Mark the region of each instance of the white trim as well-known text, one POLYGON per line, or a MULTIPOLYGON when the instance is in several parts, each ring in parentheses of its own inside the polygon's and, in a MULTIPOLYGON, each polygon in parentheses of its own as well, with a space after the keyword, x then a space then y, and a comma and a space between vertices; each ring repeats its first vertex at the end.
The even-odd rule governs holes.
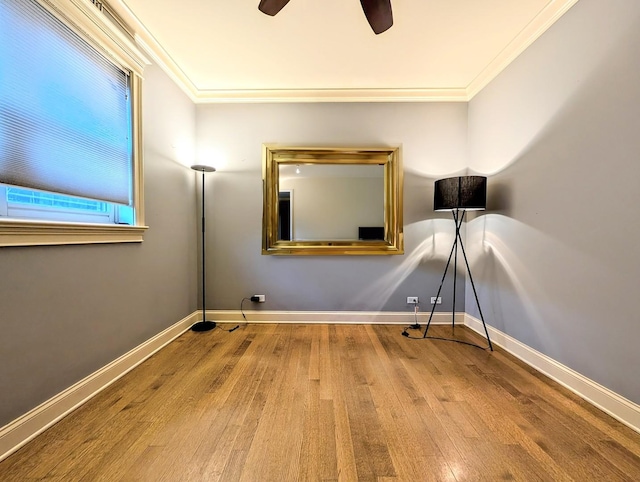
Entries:
MULTIPOLYGON (((248 323, 275 323, 340 324, 393 324, 406 325, 414 323, 414 311, 400 312, 371 312, 349 311, 277 311, 255 310, 244 310, 248 323)), ((220 323, 231 322, 231 323, 244 322, 241 312, 236 310, 207 310, 207 318, 220 323)), ((431 324, 445 324, 451 322, 451 313, 435 313, 431 324)), ((423 324, 427 323, 430 312, 418 312, 418 321, 423 324)), ((464 323, 464 313, 456 313, 456 323, 464 323)))
POLYGON ((135 42, 171 79, 188 97, 191 101, 196 102, 198 90, 190 79, 181 69, 169 54, 123 0, 114 0, 109 2, 110 7, 123 21, 127 26, 135 32, 133 37, 135 42))
MULTIPOLYGON (((0 462, 68 414, 83 404, 185 332, 201 317, 201 311, 196 311, 147 341, 0 429, 0 462)), ((494 328, 487 326, 492 342, 565 387, 635 431, 640 432, 640 406, 632 402, 494 328)), ((414 314, 410 312, 357 312, 265 311, 247 310, 245 314, 249 323, 390 324, 414 324, 414 314)), ((244 321, 239 310, 207 310, 207 318, 222 323, 235 323, 244 321)), ((457 313, 454 320, 485 336, 481 321, 466 313, 457 313)), ((433 324, 446 324, 452 322, 450 313, 434 313, 433 324)), ((417 320, 423 324, 427 323, 430 312, 420 312, 417 320)))
POLYGON ((568 11, 579 0, 562 0, 560 1, 550 1, 532 21, 494 58, 466 88, 467 99, 470 100, 495 78, 512 62, 555 23, 558 19, 568 11))
MULTIPOLYGON (((142 104, 141 75, 145 66, 150 63, 134 42, 130 39, 94 4, 87 0, 37 0, 38 4, 95 48, 109 60, 120 68, 131 71, 131 117, 133 140, 132 162, 133 166, 132 183, 136 226, 83 222, 61 222, 48 220, 46 216, 36 219, 0 219, 0 246, 21 246, 142 242, 144 233, 148 227, 144 225, 142 145, 142 130, 141 126, 142 104)), ((5 201, 0 201, 0 216, 7 217, 13 213, 5 201)))
POLYGON ((152 59, 183 92, 192 102, 196 103, 198 91, 196 87, 170 56, 155 39, 152 35, 147 32, 146 28, 137 22, 141 27, 141 31, 147 35, 135 34, 134 38, 136 42, 152 59))
POLYGON ((92 45, 97 47, 117 63, 120 68, 133 71, 141 75, 144 70, 145 65, 150 65, 149 61, 132 41, 128 38, 94 5, 90 1, 78 0, 38 0, 40 4, 57 17, 68 27, 73 30, 92 45))
POLYGON ((13 219, 8 220, 0 219, 0 246, 24 246, 47 245, 80 244, 142 242, 147 226, 138 226, 80 223, 69 223, 50 221, 23 220, 13 219))
MULTIPOLYGON (((558 383, 635 431, 640 433, 640 406, 592 380, 502 332, 492 327, 487 325, 491 341, 530 366, 558 383)), ((466 313, 464 324, 484 337, 484 329, 480 320, 466 313)))
POLYGON ((194 312, 178 322, 102 368, 0 429, 0 461, 4 459, 51 426, 103 390, 189 329, 197 317, 194 312))
POLYGON ((194 103, 225 103, 272 102, 276 103, 299 102, 468 102, 525 50, 579 0, 551 0, 545 6, 489 64, 466 86, 454 86, 447 88, 418 88, 410 89, 400 88, 354 89, 339 88, 333 89, 198 89, 185 72, 181 70, 177 63, 145 26, 123 0, 112 0, 109 5, 135 32, 135 41, 161 68, 194 103))
POLYGON ((469 100, 466 88, 442 88, 400 89, 396 88, 362 89, 337 88, 335 89, 287 89, 203 90, 196 90, 195 97, 195 103, 249 103, 332 102, 465 102, 469 100))

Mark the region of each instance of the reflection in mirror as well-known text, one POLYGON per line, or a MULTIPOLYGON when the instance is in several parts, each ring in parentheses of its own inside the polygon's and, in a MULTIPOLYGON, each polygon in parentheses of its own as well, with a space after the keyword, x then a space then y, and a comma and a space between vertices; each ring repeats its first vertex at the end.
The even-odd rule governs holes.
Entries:
POLYGON ((288 241, 292 239, 293 231, 293 219, 292 190, 280 190, 278 198, 278 239, 288 241))
POLYGON ((368 239, 384 240, 384 166, 378 165, 305 164, 307 165, 279 165, 279 240, 309 241, 332 240, 360 240, 364 235, 368 239), (295 191, 295 202, 289 195, 295 191))
POLYGON ((312 148, 263 145, 264 204, 263 209, 263 254, 288 255, 368 255, 403 254, 402 203, 402 186, 403 176, 399 148, 312 148))

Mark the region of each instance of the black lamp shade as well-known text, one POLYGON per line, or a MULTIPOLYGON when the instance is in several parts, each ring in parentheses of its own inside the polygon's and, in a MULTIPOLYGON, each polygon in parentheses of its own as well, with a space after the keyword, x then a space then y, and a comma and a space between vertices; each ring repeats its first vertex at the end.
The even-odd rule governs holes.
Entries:
POLYGON ((458 176, 439 180, 435 182, 434 197, 434 210, 439 211, 456 209, 467 210, 482 210, 486 209, 486 196, 487 178, 483 176, 458 176))

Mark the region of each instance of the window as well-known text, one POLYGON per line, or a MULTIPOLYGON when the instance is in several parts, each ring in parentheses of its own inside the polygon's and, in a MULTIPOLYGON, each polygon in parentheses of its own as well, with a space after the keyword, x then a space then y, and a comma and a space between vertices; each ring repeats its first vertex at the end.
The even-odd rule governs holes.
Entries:
POLYGON ((31 190, 9 186, 0 186, 0 216, 16 219, 28 219, 107 224, 134 225, 135 212, 132 206, 127 206, 96 200, 62 195, 48 192, 31 190))
POLYGON ((111 25, 98 6, 53 0, 41 3, 35 0, 0 0, 0 102, 0 245, 47 244, 140 241, 144 227, 142 201, 140 145, 140 75, 144 60, 119 26, 111 25))

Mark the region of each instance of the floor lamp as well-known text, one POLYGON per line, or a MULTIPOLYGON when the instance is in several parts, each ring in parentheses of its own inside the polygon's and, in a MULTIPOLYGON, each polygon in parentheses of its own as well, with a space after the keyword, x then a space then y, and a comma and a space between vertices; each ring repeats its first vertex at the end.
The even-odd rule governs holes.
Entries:
POLYGON ((438 291, 436 295, 436 300, 440 295, 452 257, 454 258, 454 275, 452 321, 452 328, 455 328, 456 285, 457 279, 458 247, 460 247, 465 263, 467 271, 489 347, 483 347, 476 344, 454 339, 427 336, 436 306, 434 303, 422 338, 428 338, 459 342, 484 349, 488 348, 493 351, 492 345, 479 302, 460 231, 466 212, 470 210, 486 210, 486 196, 487 178, 483 176, 459 176, 435 181, 434 198, 434 211, 440 211, 451 210, 455 223, 455 237, 438 291))
POLYGON ((202 264, 202 320, 195 323, 191 328, 192 331, 201 332, 212 330, 216 327, 216 322, 206 320, 206 300, 205 281, 206 277, 205 264, 205 172, 215 172, 215 168, 205 165, 192 165, 191 169, 202 173, 202 192, 201 196, 202 202, 201 232, 202 236, 201 250, 202 264))

